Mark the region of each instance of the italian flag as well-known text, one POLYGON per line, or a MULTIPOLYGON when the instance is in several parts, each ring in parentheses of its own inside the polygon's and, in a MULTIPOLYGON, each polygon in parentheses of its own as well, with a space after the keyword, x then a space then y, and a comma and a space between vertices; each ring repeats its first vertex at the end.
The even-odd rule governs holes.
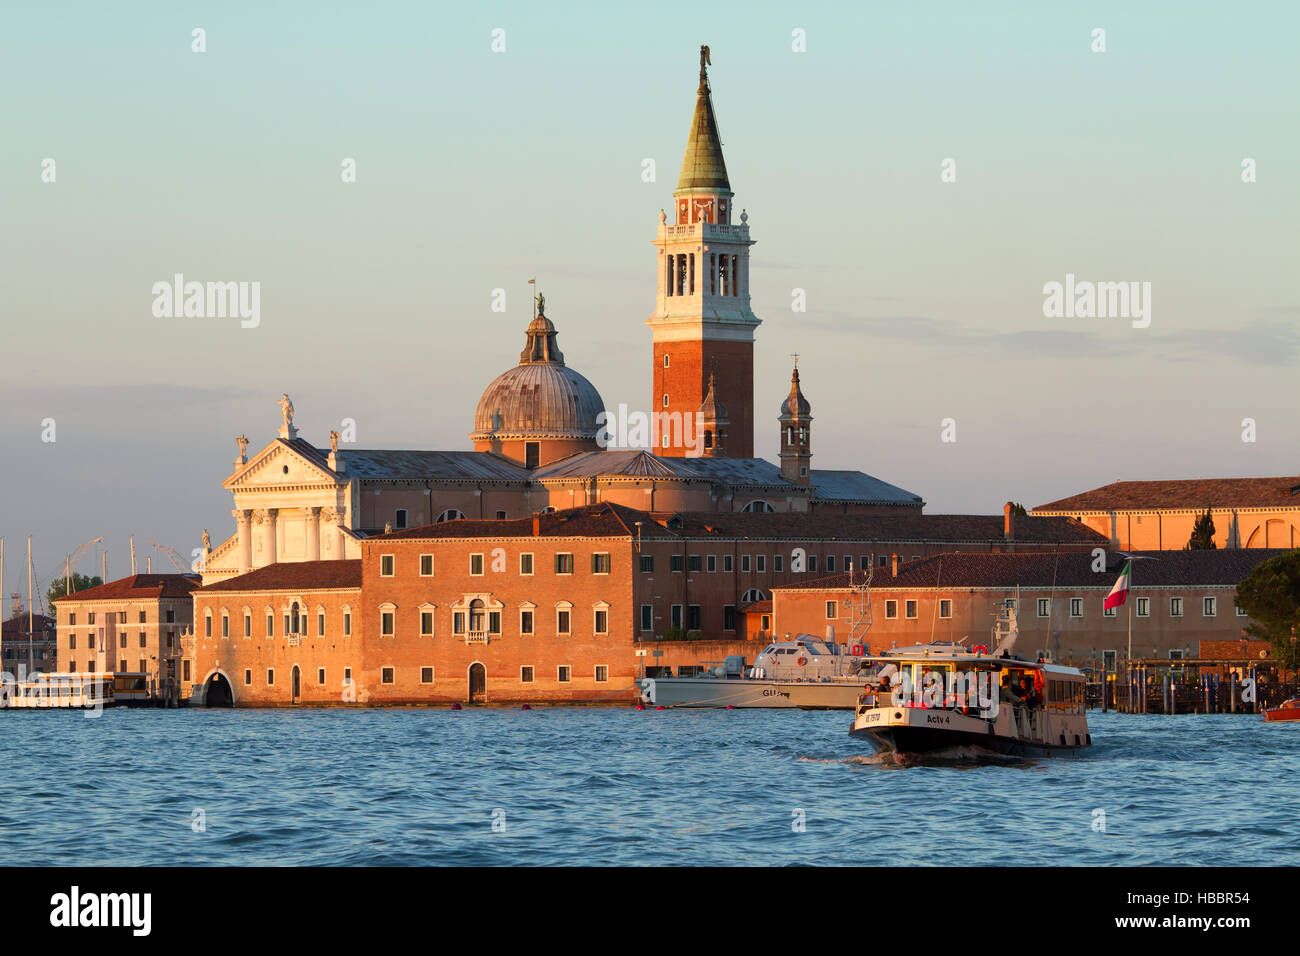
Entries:
POLYGON ((1103 607, 1107 610, 1124 604, 1130 586, 1131 572, 1131 560, 1125 562, 1125 564, 1118 579, 1104 601, 1103 607))

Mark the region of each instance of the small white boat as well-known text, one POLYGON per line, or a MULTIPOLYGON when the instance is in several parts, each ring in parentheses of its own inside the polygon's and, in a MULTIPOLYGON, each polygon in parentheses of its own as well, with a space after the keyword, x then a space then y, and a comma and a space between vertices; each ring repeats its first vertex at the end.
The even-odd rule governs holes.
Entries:
POLYGON ((808 710, 855 709, 865 688, 868 668, 872 667, 865 653, 851 654, 855 648, 805 634, 790 640, 770 643, 759 653, 752 667, 746 668, 742 657, 734 655, 708 668, 699 677, 643 678, 637 681, 644 703, 667 707, 795 708, 808 710))

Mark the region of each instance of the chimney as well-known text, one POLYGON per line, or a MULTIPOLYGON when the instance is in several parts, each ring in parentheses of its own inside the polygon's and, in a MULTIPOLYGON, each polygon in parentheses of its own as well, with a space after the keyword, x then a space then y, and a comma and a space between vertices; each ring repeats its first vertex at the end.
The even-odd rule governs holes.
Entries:
POLYGON ((534 512, 532 526, 532 533, 534 537, 540 537, 540 513, 534 512))
POLYGON ((891 555, 891 577, 897 577, 898 573, 899 556, 896 552, 891 555))
POLYGON ((1009 501, 1004 504, 1004 539, 1009 541, 1014 539, 1014 507, 1012 502, 1009 501))

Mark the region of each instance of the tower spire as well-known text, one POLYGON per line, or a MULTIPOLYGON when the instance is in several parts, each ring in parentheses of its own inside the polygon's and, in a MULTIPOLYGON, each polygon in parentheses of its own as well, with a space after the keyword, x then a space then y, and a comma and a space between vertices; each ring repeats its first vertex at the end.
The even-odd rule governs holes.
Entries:
POLYGON ((700 70, 697 97, 683 162, 675 195, 691 190, 730 190, 729 182, 707 74, 707 66, 711 64, 709 46, 700 46, 700 70))

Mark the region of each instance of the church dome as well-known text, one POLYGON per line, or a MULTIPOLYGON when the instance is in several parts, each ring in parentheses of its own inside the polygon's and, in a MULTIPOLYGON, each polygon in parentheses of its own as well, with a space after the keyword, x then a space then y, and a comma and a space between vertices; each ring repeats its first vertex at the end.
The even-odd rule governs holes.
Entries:
POLYGON ((542 299, 538 314, 528 326, 526 346, 517 365, 496 378, 483 392, 476 409, 472 439, 512 438, 541 439, 554 438, 593 439, 598 430, 597 416, 604 411, 604 402, 595 387, 582 375, 566 366, 556 343, 557 332, 553 324, 543 313, 544 303, 542 299))

